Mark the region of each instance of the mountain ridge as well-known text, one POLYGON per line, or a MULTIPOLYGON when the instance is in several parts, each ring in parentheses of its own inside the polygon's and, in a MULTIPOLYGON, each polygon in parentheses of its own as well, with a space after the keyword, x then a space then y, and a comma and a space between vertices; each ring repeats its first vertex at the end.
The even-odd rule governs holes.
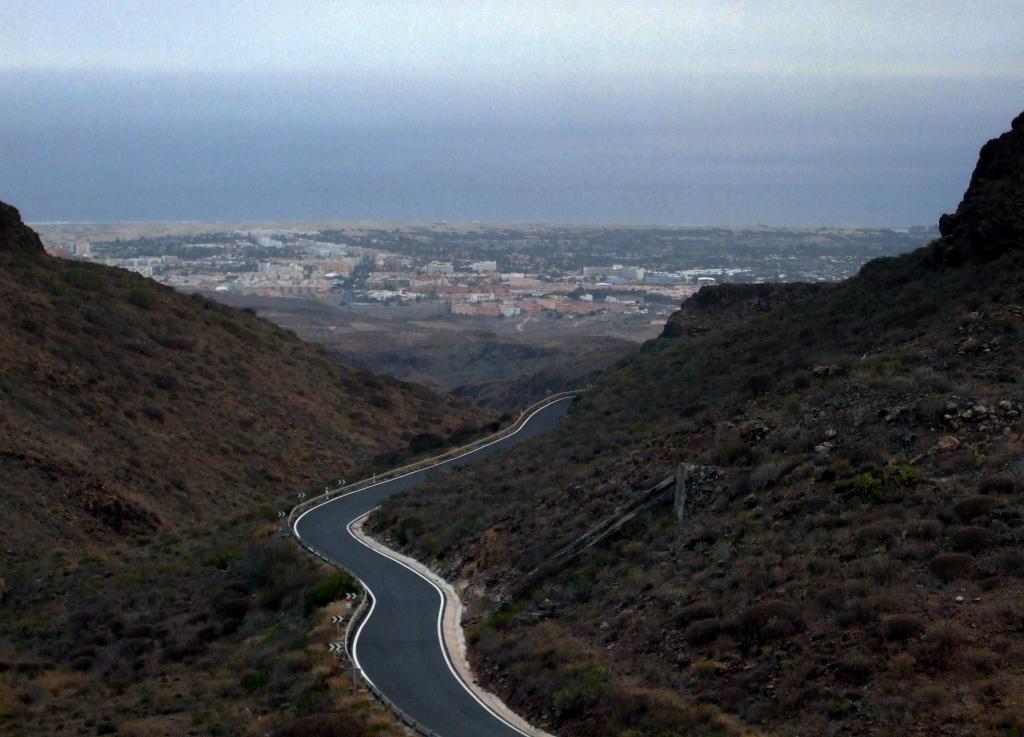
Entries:
POLYGON ((932 246, 935 260, 955 264, 971 258, 986 260, 996 256, 1007 247, 1018 247, 1024 233, 1024 111, 1012 121, 1010 130, 987 142, 981 149, 978 161, 961 202, 953 214, 945 214, 939 219, 940 240, 932 246))
POLYGON ((1009 132, 986 144, 956 215, 945 218, 941 238, 911 254, 868 262, 857 276, 836 285, 728 286, 703 289, 671 318, 664 334, 599 378, 566 419, 561 437, 536 439, 515 459, 500 459, 387 504, 368 521, 374 532, 460 582, 474 616, 467 621, 474 665, 486 685, 549 729, 563 735, 710 734, 818 735, 828 733, 995 735, 1024 726, 1024 711, 1014 697, 1024 686, 1024 554, 1024 289, 1019 200, 1024 169, 1020 115, 1009 132), (550 556, 672 473, 683 463, 712 469, 711 477, 689 489, 681 523, 669 500, 636 518, 605 542, 538 581, 530 577, 550 556))
POLYGON ((401 455, 418 433, 440 442, 454 433, 466 436, 490 421, 490 416, 461 401, 442 397, 420 387, 345 366, 324 352, 264 320, 201 297, 184 295, 129 271, 47 256, 36 234, 21 222, 16 208, 0 203, 0 434, 0 462, 9 522, 0 535, 0 549, 19 556, 48 544, 149 535, 158 527, 246 506, 287 503, 288 496, 318 482, 373 468, 401 455))

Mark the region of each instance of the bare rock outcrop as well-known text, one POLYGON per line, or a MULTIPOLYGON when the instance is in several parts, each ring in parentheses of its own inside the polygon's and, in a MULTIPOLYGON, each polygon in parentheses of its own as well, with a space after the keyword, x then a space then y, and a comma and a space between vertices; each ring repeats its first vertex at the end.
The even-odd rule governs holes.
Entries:
POLYGON ((9 252, 29 254, 45 254, 45 248, 36 232, 24 224, 18 211, 15 207, 0 201, 0 252, 9 252))
POLYGON ((989 261, 1010 248, 1018 247, 1024 243, 1024 112, 1012 121, 1010 130, 984 144, 968 187, 955 213, 942 215, 939 222, 941 237, 933 246, 933 259, 943 264, 956 265, 969 261, 989 261))

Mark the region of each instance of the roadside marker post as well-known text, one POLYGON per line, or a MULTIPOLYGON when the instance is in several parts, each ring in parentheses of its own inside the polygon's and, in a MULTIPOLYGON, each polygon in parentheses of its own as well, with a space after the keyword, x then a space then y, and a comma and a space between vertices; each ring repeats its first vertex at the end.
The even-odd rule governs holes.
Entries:
POLYGON ((346 616, 342 615, 333 615, 331 618, 331 622, 335 625, 336 629, 336 634, 341 634, 340 625, 346 620, 346 616))
MULTIPOLYGON (((336 660, 340 659, 341 654, 345 652, 344 642, 333 642, 328 645, 328 650, 336 655, 336 660)), ((359 670, 356 666, 354 662, 350 662, 350 670, 352 693, 356 693, 357 689, 357 679, 359 670)))

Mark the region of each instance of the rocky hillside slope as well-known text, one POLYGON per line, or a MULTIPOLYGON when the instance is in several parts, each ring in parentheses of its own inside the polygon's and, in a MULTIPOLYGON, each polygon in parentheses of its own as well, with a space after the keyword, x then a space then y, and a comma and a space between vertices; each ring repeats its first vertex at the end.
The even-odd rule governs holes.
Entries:
POLYGON ((464 586, 470 605, 471 652, 477 669, 502 696, 561 735, 775 734, 1002 735, 1024 730, 1024 419, 1024 114, 1006 134, 986 144, 960 208, 942 219, 941 238, 915 253, 869 262, 857 277, 833 287, 727 287, 702 290, 669 324, 664 335, 604 377, 576 405, 559 435, 536 439, 519 451, 392 502, 372 519, 377 533, 427 559, 464 586), (679 522, 669 494, 605 540, 559 568, 548 564, 563 546, 615 514, 683 463, 700 465, 679 522))
POLYGON ((460 429, 466 435, 490 418, 469 405, 402 382, 352 369, 268 322, 202 298, 184 296, 128 271, 50 257, 13 207, 0 203, 0 475, 6 521, 0 534, 0 553, 14 559, 52 546, 148 534, 160 528, 179 528, 205 515, 216 518, 258 505, 283 504, 303 487, 369 469, 379 454, 406 448, 417 434, 445 437, 460 429))
POLYGON ((0 203, 0 490, 4 520, 0 541, 0 734, 11 735, 119 734, 128 736, 230 734, 388 736, 402 731, 368 695, 351 695, 344 667, 326 649, 337 635, 329 616, 344 611, 338 599, 356 587, 352 579, 320 563, 279 534, 278 513, 326 480, 361 474, 480 431, 491 415, 428 390, 351 368, 266 321, 202 298, 181 295, 128 271, 49 257, 13 207, 0 203))

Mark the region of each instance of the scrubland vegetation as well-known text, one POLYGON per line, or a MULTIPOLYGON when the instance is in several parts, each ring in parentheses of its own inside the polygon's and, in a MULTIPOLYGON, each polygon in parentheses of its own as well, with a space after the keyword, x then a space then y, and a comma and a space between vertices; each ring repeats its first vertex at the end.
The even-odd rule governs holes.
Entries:
POLYGON ((352 695, 345 663, 327 652, 327 644, 340 638, 329 616, 345 611, 339 599, 358 585, 345 574, 317 562, 265 520, 273 516, 270 508, 234 520, 113 550, 85 551, 62 545, 6 578, 0 615, 0 733, 15 735, 259 735, 319 737, 363 737, 398 734, 389 716, 366 694, 352 695))
POLYGON ((378 535, 424 558, 464 586, 475 616, 468 622, 474 667, 503 697, 560 735, 867 734, 1015 735, 1024 733, 1024 388, 1024 232, 1018 210, 1002 205, 1020 191, 1024 129, 1023 117, 1001 146, 988 145, 956 218, 943 224, 944 239, 907 256, 870 262, 856 278, 833 287, 737 287, 708 289, 682 306, 662 336, 608 373, 577 404, 559 432, 389 503, 370 521, 378 535), (546 576, 533 575, 556 551, 672 472, 680 462, 713 466, 715 476, 692 491, 683 523, 677 523, 670 499, 637 517, 613 536, 546 576))
POLYGON ((414 437, 429 433, 443 441, 476 433, 493 418, 469 405, 410 384, 352 369, 268 322, 201 297, 182 295, 128 271, 48 257, 43 253, 5 253, 0 249, 0 437, 3 441, 0 469, 4 475, 6 524, 0 534, 0 547, 14 558, 44 548, 53 540, 112 540, 192 522, 207 513, 241 513, 286 487, 298 490, 386 465, 408 452, 414 437))
POLYGON ((0 539, 0 733, 15 735, 229 735, 353 737, 396 734, 390 717, 364 695, 350 695, 348 677, 325 646, 338 637, 328 615, 342 611, 336 599, 355 584, 337 571, 318 565, 280 532, 282 514, 304 493, 312 494, 339 478, 380 470, 485 432, 494 421, 490 414, 412 385, 346 367, 270 323, 197 296, 184 296, 128 271, 50 258, 14 209, 0 202, 0 475, 5 517, 0 539))

